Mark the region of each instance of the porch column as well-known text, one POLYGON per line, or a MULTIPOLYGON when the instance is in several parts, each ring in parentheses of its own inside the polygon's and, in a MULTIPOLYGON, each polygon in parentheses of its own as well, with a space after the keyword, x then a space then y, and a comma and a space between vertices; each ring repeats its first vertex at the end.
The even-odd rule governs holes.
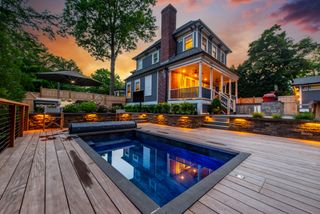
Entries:
POLYGON ((220 86, 219 91, 222 92, 223 92, 223 84, 224 78, 222 74, 221 73, 220 86))
POLYGON ((213 70, 214 69, 210 68, 210 95, 211 97, 209 98, 213 99, 213 89, 212 91, 213 87, 213 70))
POLYGON ((301 109, 302 107, 302 87, 300 84, 299 89, 299 103, 301 109))
POLYGON ((229 95, 231 99, 232 91, 232 82, 230 77, 229 82, 229 95))
POLYGON ((199 65, 199 70, 198 68, 199 72, 199 76, 198 74, 199 78, 199 98, 202 98, 202 62, 200 62, 199 65))
POLYGON ((237 101, 238 98, 238 81, 236 81, 235 84, 235 95, 237 101))

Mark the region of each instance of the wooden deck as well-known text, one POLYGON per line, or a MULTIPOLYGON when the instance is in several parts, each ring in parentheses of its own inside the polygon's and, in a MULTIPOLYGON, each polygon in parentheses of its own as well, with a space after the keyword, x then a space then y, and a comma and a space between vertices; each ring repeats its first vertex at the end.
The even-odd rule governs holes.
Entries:
MULTIPOLYGON (((240 151, 251 153, 251 156, 247 159, 190 208, 185 213, 315 213, 320 214, 320 142, 307 141, 211 129, 186 129, 150 124, 141 124, 142 129, 160 134, 173 136, 223 148, 229 148, 240 151), (245 176, 240 180, 239 175, 245 176)), ((13 213, 86 213, 140 213, 135 207, 87 155, 76 142, 68 138, 66 132, 52 130, 44 132, 30 132, 18 140, 16 147, 7 149, 0 154, 0 213, 8 214, 13 213)))

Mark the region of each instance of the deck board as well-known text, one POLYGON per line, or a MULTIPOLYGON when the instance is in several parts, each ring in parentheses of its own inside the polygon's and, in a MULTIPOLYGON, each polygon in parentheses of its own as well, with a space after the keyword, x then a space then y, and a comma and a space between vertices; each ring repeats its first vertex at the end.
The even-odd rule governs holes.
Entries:
MULTIPOLYGON (((141 124, 142 129, 159 134, 177 137, 207 145, 251 153, 251 156, 231 172, 205 195, 184 213, 196 213, 320 213, 320 143, 318 142, 268 136, 254 134, 202 128, 198 129, 187 129, 149 124, 141 124), (244 175, 243 179, 238 179, 237 174, 244 175)), ((48 130, 44 131, 35 131, 26 133, 24 137, 18 139, 15 147, 4 150, 0 155, 0 213, 124 213, 140 213, 137 209, 122 192, 75 141, 69 138, 67 133, 59 130, 48 130), (79 165, 84 172, 80 170, 79 165)))

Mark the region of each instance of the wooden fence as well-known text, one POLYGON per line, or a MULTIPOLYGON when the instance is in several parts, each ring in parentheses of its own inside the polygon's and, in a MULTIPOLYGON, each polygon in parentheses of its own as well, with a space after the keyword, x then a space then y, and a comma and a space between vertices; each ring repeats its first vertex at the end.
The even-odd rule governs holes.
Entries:
POLYGON ((10 145, 10 147, 14 146, 15 140, 18 137, 22 137, 23 135, 23 131, 24 131, 28 129, 28 110, 29 106, 23 103, 16 102, 0 98, 0 152, 10 145))
MULTIPOLYGON (((299 102, 296 97, 292 95, 293 96, 279 96, 278 99, 279 101, 283 102, 284 106, 284 115, 294 115, 298 113, 298 106, 299 102)), ((252 97, 250 98, 238 98, 237 104, 258 104, 262 103, 263 99, 262 97, 252 97)))
MULTIPOLYGON (((112 107, 113 104, 120 104, 124 105, 125 103, 125 97, 123 96, 112 96, 100 94, 91 93, 83 92, 79 92, 64 90, 60 90, 60 99, 63 101, 75 101, 79 100, 88 101, 88 100, 93 101, 99 105, 103 105, 108 107, 112 107)), ((31 110, 33 109, 33 100, 38 97, 39 98, 55 98, 55 100, 58 96, 58 92, 57 89, 40 88, 40 93, 32 92, 28 92, 26 93, 26 97, 23 102, 29 105, 31 110)))

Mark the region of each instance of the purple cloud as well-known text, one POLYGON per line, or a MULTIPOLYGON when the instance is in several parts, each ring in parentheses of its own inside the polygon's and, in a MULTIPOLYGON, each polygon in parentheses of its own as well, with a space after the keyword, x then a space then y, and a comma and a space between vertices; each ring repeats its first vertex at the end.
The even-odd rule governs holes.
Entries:
POLYGON ((289 2, 285 4, 276 12, 271 14, 271 17, 274 17, 279 18, 279 23, 284 25, 286 24, 293 23, 301 27, 304 31, 313 33, 316 32, 320 31, 320 1, 318 0, 294 0, 296 1, 289 2))

